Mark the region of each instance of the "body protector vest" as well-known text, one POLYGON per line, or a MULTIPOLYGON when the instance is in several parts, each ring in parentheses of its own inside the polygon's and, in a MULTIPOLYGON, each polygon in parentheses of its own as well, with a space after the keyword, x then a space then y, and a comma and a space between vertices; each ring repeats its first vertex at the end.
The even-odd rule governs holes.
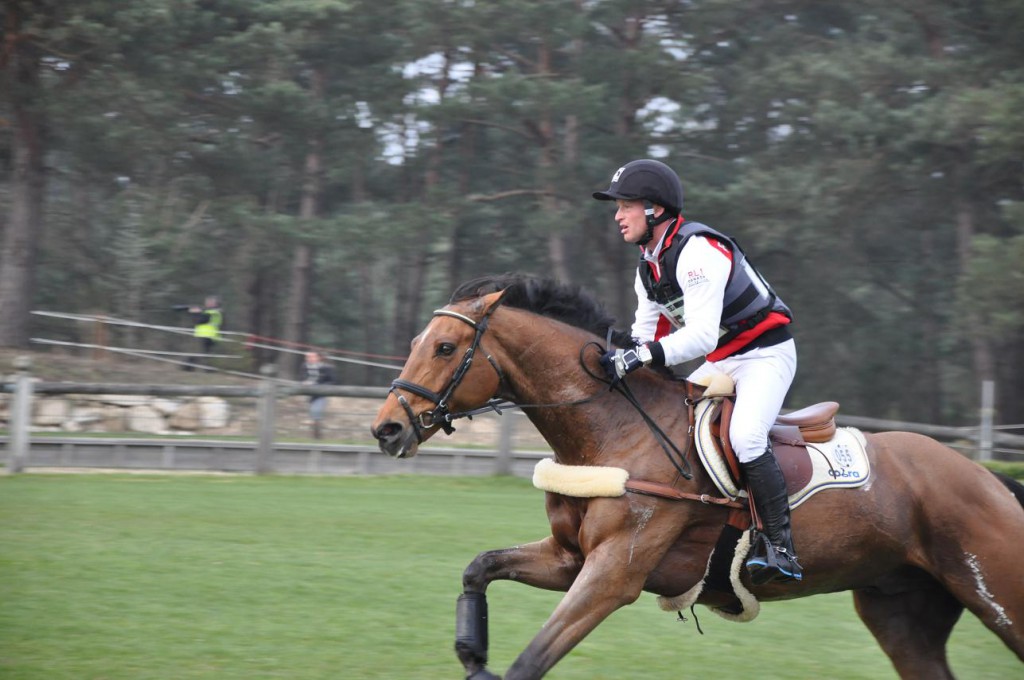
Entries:
POLYGON ((689 238, 699 235, 711 237, 729 247, 733 255, 733 264, 725 290, 719 340, 717 347, 721 347, 743 332, 754 327, 766 318, 770 312, 777 311, 792 319, 792 313, 761 275, 747 259, 743 251, 735 240, 700 222, 685 222, 679 227, 670 244, 659 253, 658 264, 662 276, 657 280, 641 254, 638 270, 644 287, 650 300, 661 307, 676 327, 683 326, 684 301, 682 289, 677 279, 676 270, 680 255, 689 238))

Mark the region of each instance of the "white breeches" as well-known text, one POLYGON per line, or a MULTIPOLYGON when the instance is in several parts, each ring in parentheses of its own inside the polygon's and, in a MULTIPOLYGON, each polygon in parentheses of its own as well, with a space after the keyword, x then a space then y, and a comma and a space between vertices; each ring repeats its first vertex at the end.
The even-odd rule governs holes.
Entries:
POLYGON ((694 381, 714 373, 725 373, 734 380, 736 392, 735 407, 729 432, 730 440, 740 462, 750 462, 765 452, 768 441, 768 432, 778 416, 794 377, 797 365, 795 342, 791 339, 783 343, 765 348, 757 348, 743 354, 731 356, 716 362, 705 362, 689 376, 689 380, 694 381))

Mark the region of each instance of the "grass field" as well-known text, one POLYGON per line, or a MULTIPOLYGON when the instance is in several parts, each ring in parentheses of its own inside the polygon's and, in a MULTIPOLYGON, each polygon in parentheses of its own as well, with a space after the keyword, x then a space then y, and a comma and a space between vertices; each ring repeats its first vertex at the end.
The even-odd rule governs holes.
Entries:
MULTIPOLYGON (((463 569, 477 552, 541 538, 547 531, 542 495, 523 480, 504 478, 260 478, 241 476, 26 475, 0 478, 0 676, 6 680, 289 679, 365 678, 410 679, 462 678, 453 652, 454 608, 463 569)), ((698 607, 703 634, 658 609, 651 595, 615 614, 548 675, 554 679, 695 678, 725 672, 734 677, 873 680, 896 677, 890 665, 856 617, 848 593, 766 605, 755 622, 732 624, 698 607)), ((545 620, 561 595, 500 581, 489 588, 492 667, 501 673, 545 620)), ((955 630, 949 656, 960 680, 1024 679, 1024 665, 968 613, 955 630)))

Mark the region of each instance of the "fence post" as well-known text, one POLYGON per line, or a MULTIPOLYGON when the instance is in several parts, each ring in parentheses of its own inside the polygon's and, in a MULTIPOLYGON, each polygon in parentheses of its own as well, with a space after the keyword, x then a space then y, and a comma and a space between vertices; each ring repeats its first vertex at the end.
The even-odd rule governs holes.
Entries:
POLYGON ((994 428, 993 422, 994 418, 994 380, 982 380, 979 437, 979 461, 991 461, 993 452, 994 428))
POLYGON ((266 474, 272 472, 271 462, 273 451, 276 422, 276 410, 277 388, 274 376, 277 368, 272 364, 265 364, 260 368, 260 372, 263 377, 259 386, 258 423, 258 440, 256 462, 256 474, 266 474))
POLYGON ((105 350, 108 344, 108 330, 106 322, 102 317, 103 315, 102 311, 95 312, 95 317, 92 322, 94 327, 94 332, 93 343, 95 346, 92 353, 93 360, 104 361, 108 359, 109 355, 105 350))
POLYGON ((9 441, 10 453, 8 468, 11 474, 22 472, 25 466, 28 456, 30 444, 30 437, 29 432, 31 420, 33 383, 29 373, 31 366, 31 357, 22 355, 15 358, 14 365, 16 372, 14 396, 12 400, 9 441))
POLYGON ((515 412, 513 411, 500 416, 500 423, 498 449, 498 455, 496 463, 496 474, 503 475, 508 475, 512 474, 512 445, 515 426, 514 422, 515 412))

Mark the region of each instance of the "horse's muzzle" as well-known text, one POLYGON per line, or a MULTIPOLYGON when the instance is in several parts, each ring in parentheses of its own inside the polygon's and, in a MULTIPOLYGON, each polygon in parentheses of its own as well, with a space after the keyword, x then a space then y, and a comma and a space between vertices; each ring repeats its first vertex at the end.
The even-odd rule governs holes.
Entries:
POLYGON ((396 421, 386 421, 378 426, 371 426, 371 434, 377 441, 381 451, 393 457, 404 458, 415 455, 418 445, 414 429, 396 421))

